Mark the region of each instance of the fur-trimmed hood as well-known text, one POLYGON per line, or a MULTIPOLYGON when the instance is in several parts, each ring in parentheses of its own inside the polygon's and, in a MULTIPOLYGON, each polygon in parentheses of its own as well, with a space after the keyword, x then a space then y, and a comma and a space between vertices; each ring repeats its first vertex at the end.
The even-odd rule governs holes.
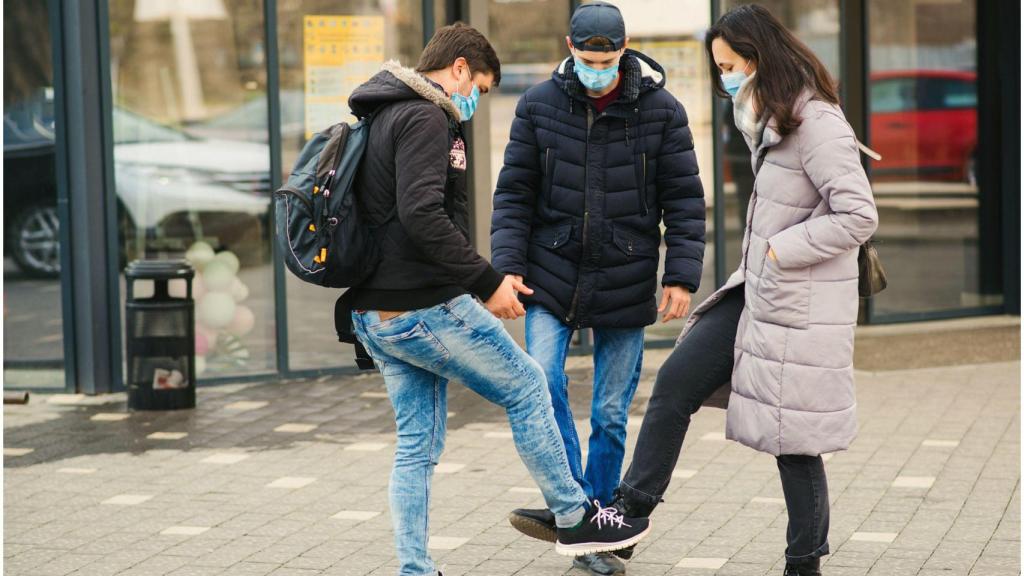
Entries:
POLYGON ((449 96, 438 86, 413 69, 404 67, 395 59, 383 64, 381 71, 356 89, 349 98, 349 106, 356 116, 363 117, 373 113, 379 108, 396 102, 419 98, 425 99, 441 108, 452 119, 457 122, 461 121, 461 115, 449 96))

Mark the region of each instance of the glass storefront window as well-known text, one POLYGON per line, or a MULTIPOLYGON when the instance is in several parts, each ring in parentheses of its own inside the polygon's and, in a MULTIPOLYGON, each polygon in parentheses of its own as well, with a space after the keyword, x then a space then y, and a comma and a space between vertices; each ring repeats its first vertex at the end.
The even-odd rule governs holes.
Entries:
POLYGON ((271 198, 267 122, 263 4, 258 0, 213 0, 181 3, 150 0, 113 0, 109 1, 114 162, 119 235, 122 265, 135 258, 188 258, 199 270, 195 284, 197 373, 201 378, 271 372, 275 369, 274 295, 268 215, 271 198))
POLYGON ((956 0, 939 3, 906 3, 871 0, 868 5, 870 59, 868 100, 870 145, 882 155, 882 160, 871 163, 871 176, 881 223, 875 238, 889 274, 889 288, 874 298, 874 316, 945 311, 1002 304, 1001 285, 998 278, 999 255, 979 250, 979 205, 997 201, 994 190, 979 190, 975 172, 978 146, 976 0, 956 0))
MULTIPOLYGON (((423 47, 423 10, 420 2, 413 0, 278 0, 278 40, 280 59, 282 158, 282 182, 286 179, 303 145, 312 134, 340 121, 352 121, 346 100, 353 89, 376 73, 386 59, 398 59, 405 66, 414 66, 423 47)), ((355 365, 351 346, 340 345, 335 336, 333 308, 339 292, 306 283, 286 272, 289 366, 292 370, 313 369, 355 365)))
POLYGON ((6 236, 3 271, 4 285, 4 360, 4 388, 9 389, 64 388, 64 340, 62 314, 62 273, 60 259, 60 219, 57 208, 57 181, 55 157, 55 120, 52 53, 48 4, 44 2, 9 2, 4 4, 4 229, 6 236))

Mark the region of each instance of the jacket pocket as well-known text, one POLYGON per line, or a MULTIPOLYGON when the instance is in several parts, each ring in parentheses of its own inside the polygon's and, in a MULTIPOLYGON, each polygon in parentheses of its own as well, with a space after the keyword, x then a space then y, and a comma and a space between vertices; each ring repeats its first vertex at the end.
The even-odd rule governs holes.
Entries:
POLYGON ((531 235, 531 241, 535 244, 551 249, 556 249, 562 247, 571 239, 573 228, 572 223, 556 226, 547 226, 534 229, 531 235))
POLYGON ((639 161, 635 165, 638 199, 638 208, 640 215, 647 216, 649 211, 647 195, 647 166, 646 151, 639 154, 639 161))
POLYGON ((614 244, 627 258, 631 260, 635 258, 658 258, 658 242, 653 238, 639 234, 634 233, 616 225, 612 232, 612 239, 614 244))
POLYGON ((542 194, 545 199, 549 199, 551 196, 551 191, 553 184, 554 152, 552 148, 549 147, 545 149, 543 159, 542 190, 542 194))
POLYGON ((774 324, 801 329, 809 328, 810 282, 810 267, 785 269, 779 267, 775 261, 768 257, 766 252, 760 280, 755 292, 759 300, 754 315, 756 319, 774 324))

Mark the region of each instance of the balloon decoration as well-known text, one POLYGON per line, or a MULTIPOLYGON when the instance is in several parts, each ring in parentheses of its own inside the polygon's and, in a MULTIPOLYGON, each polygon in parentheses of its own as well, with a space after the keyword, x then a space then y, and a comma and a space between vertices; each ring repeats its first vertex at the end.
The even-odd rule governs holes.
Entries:
POLYGON ((214 372, 244 368, 251 356, 243 339, 253 331, 256 321, 255 314, 249 306, 241 305, 249 296, 249 287, 237 276, 241 266, 237 255, 230 251, 215 252, 209 244, 200 241, 195 243, 186 251, 185 256, 197 273, 193 281, 193 297, 195 301, 195 335, 196 371, 197 377, 208 371, 214 372))

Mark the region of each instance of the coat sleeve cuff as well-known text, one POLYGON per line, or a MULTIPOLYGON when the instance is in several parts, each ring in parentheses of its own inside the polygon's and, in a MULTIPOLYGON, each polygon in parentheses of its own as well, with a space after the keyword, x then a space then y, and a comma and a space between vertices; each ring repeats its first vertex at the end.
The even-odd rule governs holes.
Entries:
POLYGON ((489 264, 484 271, 468 288, 471 292, 482 300, 487 302, 504 280, 504 276, 498 272, 489 264))
POLYGON ((696 293, 698 288, 693 283, 684 281, 679 281, 663 279, 662 284, 663 287, 682 287, 686 289, 691 293, 696 293))

